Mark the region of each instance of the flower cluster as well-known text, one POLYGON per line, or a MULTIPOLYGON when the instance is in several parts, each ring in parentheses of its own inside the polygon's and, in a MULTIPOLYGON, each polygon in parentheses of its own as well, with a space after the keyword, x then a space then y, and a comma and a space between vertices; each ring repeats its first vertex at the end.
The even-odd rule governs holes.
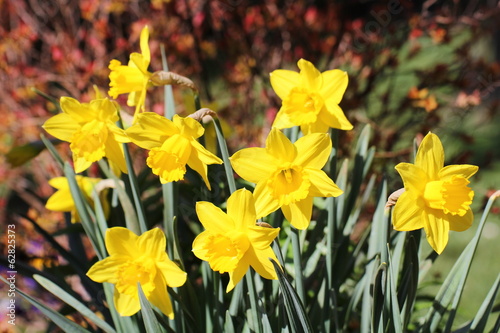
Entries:
MULTIPOLYGON (((348 82, 347 74, 340 70, 331 70, 321 73, 308 61, 300 58, 298 65, 300 72, 277 70, 270 74, 271 85, 283 102, 263 147, 245 148, 233 154, 229 160, 234 171, 243 179, 256 185, 254 190, 238 189, 228 198, 226 212, 207 201, 196 202, 196 213, 205 230, 196 236, 191 249, 196 257, 208 262, 213 271, 230 274, 226 292, 231 291, 251 267, 265 279, 278 279, 272 261, 279 262, 270 244, 278 237, 280 230, 260 221, 279 209, 294 228, 301 230, 308 229, 313 215, 313 201, 315 197, 337 197, 344 193, 323 170, 332 152, 332 142, 328 134, 329 128, 348 130, 354 128, 339 106, 348 82), (280 129, 300 126, 303 135, 293 143, 280 129)), ((200 175, 209 190, 208 165, 224 163, 221 159, 197 141, 206 130, 195 118, 175 115, 171 120, 152 112, 144 112, 148 86, 181 82, 192 88, 192 81, 180 79, 176 74, 158 74, 149 72, 150 52, 148 44, 149 32, 146 26, 142 31, 140 39, 141 54, 133 53, 127 66, 114 59, 110 64, 110 96, 115 99, 121 94, 129 93, 127 105, 136 107, 133 123, 125 131, 119 124, 119 104, 107 98, 98 98, 86 104, 69 97, 61 97, 62 113, 48 120, 43 126, 49 133, 62 140, 70 142, 75 171, 79 173, 87 169, 92 163, 105 157, 122 172, 129 172, 124 156, 124 144, 131 142, 149 151, 146 163, 162 184, 184 180, 187 165, 200 175)), ((444 167, 444 152, 438 137, 430 133, 423 139, 414 164, 402 163, 395 167, 403 179, 405 190, 394 207, 393 224, 396 230, 406 231, 424 228, 430 245, 440 254, 448 242, 448 230, 461 231, 471 227, 473 216, 470 208, 474 192, 467 186, 469 178, 477 171, 477 167, 468 165, 444 167)), ((148 300, 171 319, 174 315, 166 287, 180 287, 186 280, 186 274, 167 256, 165 234, 158 228, 137 235, 121 226, 107 229, 105 241, 109 256, 93 265, 87 274, 93 281, 115 283, 114 303, 119 313, 127 317, 140 310, 138 283, 148 300)), ((47 208, 62 211, 74 211, 74 204, 69 199, 69 188, 65 178, 55 178, 50 184, 60 190, 47 202, 47 208)), ((92 190, 92 185, 99 181, 77 176, 78 182, 86 194, 92 190)))

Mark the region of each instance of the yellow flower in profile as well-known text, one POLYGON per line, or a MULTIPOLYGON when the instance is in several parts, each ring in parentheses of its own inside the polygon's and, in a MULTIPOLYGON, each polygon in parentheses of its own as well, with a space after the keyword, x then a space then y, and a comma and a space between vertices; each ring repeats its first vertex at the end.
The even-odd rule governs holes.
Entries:
POLYGON ((185 283, 187 275, 174 262, 170 260, 166 252, 166 239, 164 234, 158 227, 150 230, 139 236, 124 227, 114 227, 107 230, 105 237, 105 243, 109 256, 93 265, 86 274, 94 281, 100 283, 106 282, 115 284, 114 303, 119 314, 123 316, 131 316, 141 309, 137 284, 139 282, 148 301, 159 309, 172 320, 174 316, 171 302, 166 287, 179 287, 185 283))
POLYGON ((267 279, 277 279, 277 275, 270 259, 278 262, 276 257, 270 245, 277 236, 280 229, 262 226, 256 224, 255 202, 251 192, 245 189, 241 189, 234 192, 227 201, 227 214, 210 202, 196 202, 196 209, 197 215, 205 230, 194 239, 192 251, 197 257, 209 263, 212 270, 222 273, 228 272, 230 279, 225 292, 230 292, 246 273, 251 265, 258 274, 267 279))
POLYGON ((43 127, 48 133, 61 140, 70 142, 70 148, 73 154, 75 172, 79 173, 85 170, 94 162, 106 157, 118 167, 122 172, 127 173, 127 168, 121 143, 130 141, 123 131, 115 124, 119 119, 117 112, 117 104, 106 98, 92 100, 90 103, 81 103, 74 98, 66 97, 61 97, 60 102, 61 108, 64 112, 50 118, 44 123, 43 127))
POLYGON ((309 225, 312 213, 313 197, 335 197, 340 195, 344 192, 321 170, 327 162, 333 145, 328 135, 323 133, 313 133, 302 137, 292 144, 288 138, 277 129, 273 127, 267 139, 265 148, 246 148, 235 153, 230 159, 235 172, 244 179, 250 182, 256 183, 254 194, 256 202, 257 219, 266 216, 281 207, 283 213, 287 219, 296 229, 306 229, 309 225))
POLYGON ((444 167, 444 152, 441 142, 435 134, 429 133, 423 139, 416 155, 415 164, 405 163, 397 164, 396 169, 403 179, 405 191, 398 199, 393 212, 393 224, 395 229, 401 231, 409 231, 424 228, 429 244, 438 254, 442 253, 448 242, 449 230, 458 231, 464 231, 472 225, 473 219, 473 214, 470 208, 473 199, 474 193, 468 186, 470 177, 477 172, 478 167, 471 165, 451 165, 444 167))
POLYGON ((183 118, 175 114, 172 121, 153 112, 146 112, 138 115, 136 122, 126 132, 132 141, 142 148, 150 150, 148 156, 146 163, 151 168, 153 173, 159 176, 161 183, 173 182, 184 179, 184 175, 186 172, 186 164, 196 172, 201 175, 207 187, 211 189, 208 179, 207 170, 207 164, 222 164, 222 160, 203 147, 196 139, 203 135, 204 129, 196 120, 189 117, 183 118))
POLYGON ((146 25, 141 31, 140 42, 141 53, 132 53, 127 66, 123 65, 120 61, 114 59, 110 61, 109 68, 111 72, 109 76, 110 80, 110 88, 108 93, 112 98, 116 99, 120 94, 129 93, 127 105, 132 106, 136 106, 136 114, 144 105, 147 87, 152 73, 148 72, 148 67, 150 63, 150 51, 148 43, 149 35, 149 30, 146 25))
MULTIPOLYGON (((49 185, 57 189, 57 191, 47 200, 45 207, 50 210, 60 212, 71 212, 72 222, 79 222, 79 217, 70 189, 68 181, 66 177, 56 177, 49 180, 49 185)), ((103 179, 97 178, 91 178, 78 175, 74 178, 76 178, 77 183, 81 190, 84 197, 89 203, 93 204, 92 196, 92 192, 97 183, 98 183, 103 179)), ((102 200, 103 208, 105 212, 109 211, 109 207, 106 200, 102 200)))
POLYGON ((270 73, 270 82, 275 92, 282 100, 282 105, 272 126, 281 129, 299 126, 304 134, 313 133, 326 133, 330 127, 343 130, 350 130, 354 127, 345 116, 339 105, 348 84, 348 77, 345 71, 337 70, 331 70, 320 73, 311 62, 300 58, 298 65, 300 72, 285 70, 276 70, 270 73))

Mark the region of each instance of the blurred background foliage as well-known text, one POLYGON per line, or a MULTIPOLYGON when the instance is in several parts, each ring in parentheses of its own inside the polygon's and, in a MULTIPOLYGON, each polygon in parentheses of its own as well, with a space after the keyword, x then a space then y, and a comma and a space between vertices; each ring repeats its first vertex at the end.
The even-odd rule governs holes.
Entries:
MULTIPOLYGON (((402 186, 392 167, 399 162, 413 160, 413 138, 421 139, 429 130, 439 134, 445 147, 446 163, 467 163, 479 165, 481 169, 472 185, 476 193, 475 210, 483 208, 488 193, 500 187, 500 118, 499 106, 500 64, 500 6, 498 1, 449 1, 369 0, 347 1, 153 0, 149 1, 131 0, 55 0, 47 2, 28 0, 0 0, 0 221, 2 228, 9 223, 18 223, 18 261, 45 270, 65 270, 55 252, 36 231, 33 220, 50 233, 61 229, 61 213, 49 212, 43 206, 53 191, 47 180, 62 174, 46 150, 34 159, 23 163, 40 151, 41 124, 58 111, 56 105, 40 95, 39 91, 58 100, 62 96, 71 96, 85 102, 94 97, 93 84, 105 92, 109 84, 107 67, 111 58, 126 62, 131 52, 137 52, 140 30, 146 24, 150 26, 151 70, 161 70, 160 45, 164 45, 170 70, 192 79, 199 86, 203 105, 212 107, 231 128, 229 145, 232 152, 243 147, 262 145, 281 102, 270 86, 268 73, 279 68, 297 70, 296 63, 301 57, 311 61, 322 71, 339 67, 349 73, 349 84, 341 105, 356 130, 340 133, 340 157, 350 157, 354 140, 365 123, 373 126, 372 144, 377 148, 373 171, 381 177, 386 171, 393 191, 402 186)), ((485 260, 472 271, 485 275, 496 259, 488 253, 499 251, 499 209, 495 207, 493 221, 487 227, 489 239, 479 248, 485 260)), ((474 229, 451 238, 449 250, 445 251, 440 268, 445 269, 470 239, 474 229)), ((174 86, 177 113, 185 115, 193 111, 190 92, 174 86)), ((163 89, 157 89, 148 94, 147 109, 163 114, 163 89)), ((144 175, 144 192, 153 213, 160 193, 148 193, 148 180, 157 180, 144 175)), ((36 312, 24 312, 24 317, 32 325, 45 327, 45 320, 36 312)), ((479 284, 464 295, 471 308, 478 307, 472 297, 481 290, 480 302, 484 292, 479 284)), ((33 281, 25 279, 17 286, 43 298, 51 296, 38 294, 33 281)), ((57 147, 63 156, 70 156, 68 145, 63 143, 57 147)), ((494 271, 485 285, 490 285, 496 275, 494 271)), ((57 239, 63 244, 68 243, 64 235, 57 239)), ((440 272, 436 271, 432 277, 439 282, 440 272)), ((89 170, 89 175, 98 175, 95 167, 89 170)), ((141 157, 137 162, 138 171, 143 164, 141 157)), ((3 254, 5 242, 1 242, 0 249, 3 254)))

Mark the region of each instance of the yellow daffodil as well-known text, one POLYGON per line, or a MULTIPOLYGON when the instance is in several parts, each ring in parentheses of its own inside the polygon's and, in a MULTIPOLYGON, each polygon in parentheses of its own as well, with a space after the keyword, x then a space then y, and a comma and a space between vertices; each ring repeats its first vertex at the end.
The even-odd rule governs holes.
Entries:
POLYGON ((207 164, 222 164, 222 160, 203 147, 196 139, 202 136, 204 132, 203 127, 195 120, 189 117, 183 118, 175 114, 172 121, 153 112, 146 112, 138 115, 136 123, 125 131, 132 141, 142 148, 150 150, 148 156, 146 163, 151 168, 153 173, 159 176, 161 183, 165 183, 184 179, 184 175, 186 172, 186 164, 201 175, 207 187, 211 188, 208 180, 207 169, 207 164))
POLYGON ((127 66, 121 64, 121 62, 115 59, 111 60, 109 67, 111 71, 109 76, 110 80, 110 88, 108 93, 111 97, 116 99, 119 94, 129 93, 127 104, 130 106, 136 106, 136 114, 144 105, 147 87, 152 73, 148 72, 148 67, 150 63, 150 51, 148 43, 149 35, 149 31, 147 25, 141 30, 140 41, 140 45, 141 53, 132 53, 127 66))
POLYGON ((123 316, 131 316, 141 309, 137 284, 139 282, 147 299, 172 320, 174 316, 171 302, 166 287, 178 287, 184 284, 186 280, 186 273, 170 260, 166 252, 166 239, 164 234, 158 227, 146 232, 140 236, 123 227, 115 227, 107 230, 105 237, 105 243, 109 256, 93 265, 87 272, 87 276, 96 282, 102 283, 106 282, 115 284, 114 303, 118 313, 123 316))
POLYGON ((227 214, 210 202, 197 202, 196 207, 197 216, 206 230, 197 236, 193 243, 193 253, 199 258, 208 262, 213 270, 222 273, 228 272, 230 277, 226 292, 230 292, 246 273, 251 265, 256 272, 266 279, 278 279, 270 258, 278 262, 276 257, 270 245, 277 236, 280 229, 262 226, 256 224, 255 202, 252 193, 245 189, 241 189, 234 192, 227 201, 227 214))
POLYGON ((353 127, 345 116, 339 105, 348 84, 348 77, 346 73, 340 70, 331 70, 320 73, 311 62, 302 59, 298 60, 299 73, 288 70, 275 70, 270 75, 270 82, 275 92, 282 100, 282 105, 272 126, 280 129, 300 126, 303 133, 326 133, 330 127, 350 131, 353 127))
POLYGON ((66 97, 62 97, 60 101, 61 108, 63 112, 49 119, 44 123, 43 127, 48 133, 61 140, 70 142, 70 148, 73 154, 75 172, 79 173, 87 169, 93 162, 97 161, 106 156, 112 162, 123 172, 127 173, 126 165, 123 150, 121 143, 130 141, 123 131, 115 124, 118 120, 117 107, 115 103, 106 98, 93 100, 89 103, 81 103, 74 98, 66 97))
POLYGON ((444 167, 444 152, 441 142, 435 134, 429 133, 423 140, 416 155, 415 164, 404 163, 397 164, 396 169, 403 179, 405 191, 398 199, 393 212, 393 224, 395 229, 401 231, 409 231, 424 228, 429 245, 439 254, 443 251, 448 242, 449 230, 458 231, 464 231, 472 225, 473 219, 473 214, 470 208, 473 199, 474 193, 467 185, 470 177, 477 172, 478 167, 471 165, 451 165, 444 167))
MULTIPOLYGON (((57 190, 48 200, 45 207, 50 210, 60 212, 71 212, 72 222, 78 222, 79 218, 73 198, 70 189, 68 181, 66 177, 56 177, 49 180, 49 185, 57 189, 57 190)), ((89 203, 93 203, 92 196, 92 192, 97 183, 98 183, 103 179, 97 178, 91 178, 78 175, 76 177, 77 183, 81 190, 84 197, 89 203)), ((102 200, 103 208, 105 212, 109 211, 109 207, 106 200, 102 200)))
POLYGON ((333 145, 328 135, 323 133, 313 133, 300 138, 293 145, 283 133, 273 127, 267 139, 265 148, 246 148, 235 153, 231 158, 231 163, 236 173, 244 179, 257 184, 254 193, 256 203, 257 219, 265 216, 281 207, 284 215, 296 229, 306 229, 309 225, 312 213, 313 197, 335 197, 344 193, 321 169, 327 162, 333 145))

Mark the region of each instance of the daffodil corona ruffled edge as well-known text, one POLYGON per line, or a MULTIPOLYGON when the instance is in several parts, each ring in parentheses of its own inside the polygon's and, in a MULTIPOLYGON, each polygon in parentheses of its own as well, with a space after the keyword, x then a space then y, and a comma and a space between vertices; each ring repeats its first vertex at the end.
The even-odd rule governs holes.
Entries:
POLYGON ((313 133, 326 133, 330 127, 343 130, 350 130, 354 127, 345 116, 339 105, 348 84, 348 77, 346 72, 336 69, 320 73, 312 63, 301 58, 297 63, 301 72, 279 69, 270 73, 270 81, 275 92, 282 100, 282 105, 272 125, 280 129, 299 126, 304 134, 313 133))
POLYGON ((260 275, 267 279, 277 279, 277 275, 271 260, 278 261, 270 245, 277 236, 280 229, 263 227, 256 224, 255 202, 252 193, 244 188, 234 192, 227 201, 227 214, 210 202, 196 202, 196 209, 197 215, 205 230, 197 236, 193 243, 193 253, 199 258, 208 262, 213 270, 222 273, 228 272, 230 279, 225 292, 230 292, 243 277, 250 266, 260 275))
POLYGON ((444 167, 444 149, 437 135, 429 132, 420 144, 415 160, 415 164, 401 163, 397 165, 396 169, 403 179, 405 191, 397 200, 393 213, 393 224, 395 229, 401 231, 409 231, 424 228, 428 242, 437 253, 441 254, 448 242, 450 230, 455 231, 465 231, 473 224, 473 214, 470 208, 475 193, 468 186, 470 177, 478 171, 478 167, 473 165, 451 165, 444 167))
POLYGON ((139 283, 147 299, 171 319, 175 317, 166 287, 178 287, 184 285, 188 275, 173 262, 169 258, 166 252, 166 239, 164 233, 157 227, 138 236, 126 228, 116 227, 107 230, 105 238, 105 245, 110 256, 92 265, 87 274, 92 280, 99 283, 108 282, 115 285, 114 296, 114 304, 119 314, 123 316, 131 316, 141 309, 137 283, 139 283))

